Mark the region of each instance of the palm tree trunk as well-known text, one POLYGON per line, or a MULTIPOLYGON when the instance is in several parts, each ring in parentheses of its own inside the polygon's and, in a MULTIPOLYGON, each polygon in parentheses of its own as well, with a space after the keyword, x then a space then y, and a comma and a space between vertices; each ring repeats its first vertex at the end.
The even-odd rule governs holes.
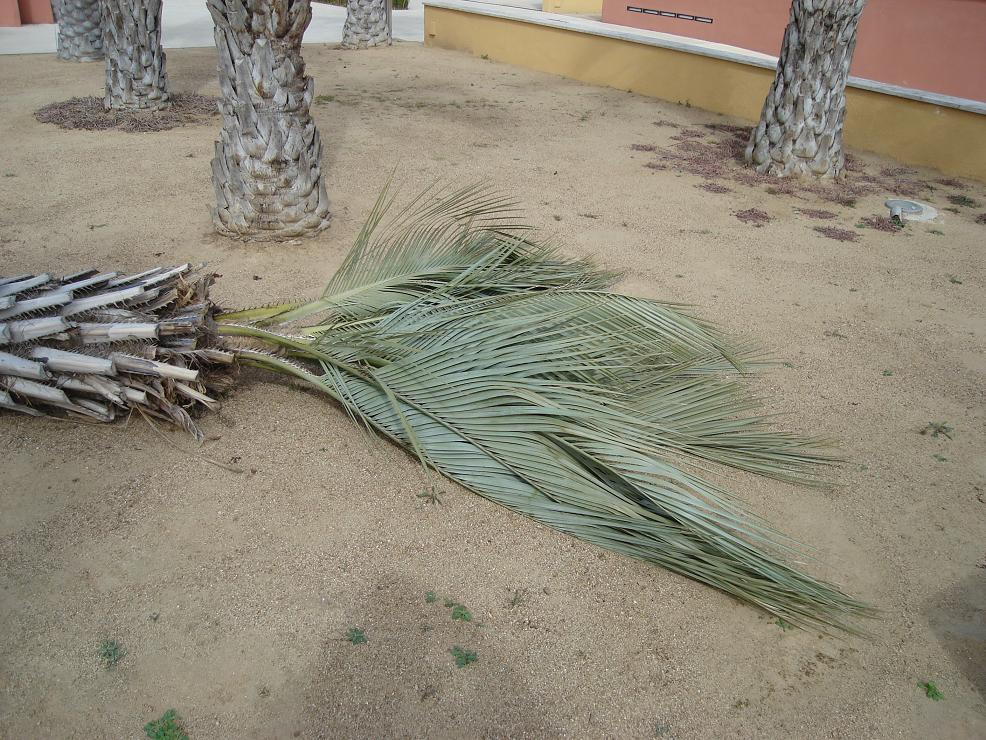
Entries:
POLYGON ((166 57, 161 42, 161 0, 102 0, 103 39, 106 55, 106 77, 104 103, 106 109, 128 110, 143 109, 165 109, 171 106, 166 69, 166 57))
POLYGON ((867 0, 793 0, 774 82, 764 104, 759 124, 754 130, 746 151, 746 159, 760 172, 778 176, 801 175, 836 177, 841 173, 844 163, 842 136, 845 113, 845 88, 856 40, 857 24, 867 0))
POLYGON ((217 230, 225 235, 272 239, 285 239, 314 233, 328 227, 330 220, 329 203, 321 173, 322 145, 309 111, 315 83, 307 76, 300 48, 303 34, 311 19, 310 0, 281 0, 275 3, 240 4, 239 0, 207 0, 215 25, 215 35, 219 56, 220 107, 223 125, 212 162, 213 182, 218 203, 213 215, 217 230))
POLYGON ((58 28, 56 49, 58 58, 71 61, 97 61, 103 59, 103 42, 100 24, 100 0, 53 0, 52 5, 53 12, 58 28))
POLYGON ((347 15, 343 31, 342 47, 349 49, 358 49, 391 44, 392 38, 386 0, 347 0, 347 15))

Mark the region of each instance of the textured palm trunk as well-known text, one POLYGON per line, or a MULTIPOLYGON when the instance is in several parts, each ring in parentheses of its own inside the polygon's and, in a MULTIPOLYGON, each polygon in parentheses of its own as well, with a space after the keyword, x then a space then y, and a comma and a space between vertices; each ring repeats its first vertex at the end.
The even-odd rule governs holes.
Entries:
POLYGON ((52 5, 53 14, 58 27, 56 50, 58 58, 71 61, 97 61, 103 59, 103 44, 100 15, 100 0, 53 0, 52 5))
POLYGON ((342 47, 349 49, 358 49, 391 44, 392 40, 390 20, 387 5, 387 0, 347 0, 347 15, 343 31, 342 47))
POLYGON ((171 106, 166 69, 166 57, 161 42, 161 0, 102 0, 103 42, 106 55, 106 77, 104 103, 106 109, 130 110, 139 109, 163 109, 171 106))
POLYGON ((310 0, 280 0, 242 5, 238 0, 207 0, 214 21, 219 60, 220 103, 223 125, 212 162, 213 180, 217 201, 214 218, 217 230, 225 235, 272 239, 286 239, 318 232, 330 224, 329 204, 321 172, 322 142, 309 112, 315 83, 307 76, 300 48, 303 34, 311 19, 310 0))
POLYGON ((842 139, 845 110, 845 89, 856 40, 857 24, 867 0, 794 0, 779 59, 776 77, 764 104, 759 125, 754 129, 745 157, 760 172, 779 176, 800 175, 836 178, 845 166, 842 139))

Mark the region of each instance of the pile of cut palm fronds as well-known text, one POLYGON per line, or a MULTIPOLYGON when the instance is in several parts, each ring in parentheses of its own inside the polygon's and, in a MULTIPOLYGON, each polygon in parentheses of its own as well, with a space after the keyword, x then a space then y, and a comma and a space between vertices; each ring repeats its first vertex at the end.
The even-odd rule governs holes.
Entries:
POLYGON ((567 259, 532 238, 511 204, 477 187, 437 197, 426 192, 381 227, 392 198, 381 195, 349 256, 318 299, 217 315, 197 337, 213 347, 213 329, 239 361, 296 377, 335 399, 357 422, 403 446, 429 466, 479 494, 556 529, 629 556, 647 560, 717 588, 799 626, 856 631, 855 619, 873 614, 871 608, 789 565, 796 547, 708 480, 711 466, 720 465, 792 482, 808 480, 808 467, 828 460, 816 450, 817 441, 770 429, 763 419, 748 415, 755 405, 740 383, 751 355, 748 347, 733 347, 716 329, 668 304, 605 292, 615 277, 581 261, 567 259))
POLYGON ((201 440, 201 432, 186 410, 199 405, 212 409, 216 402, 208 393, 219 393, 231 384, 235 356, 219 347, 211 330, 214 308, 207 297, 212 275, 197 275, 190 263, 172 268, 158 268, 131 275, 90 269, 60 278, 47 274, 0 277, 0 408, 31 414, 104 421, 134 410, 179 425, 201 440))

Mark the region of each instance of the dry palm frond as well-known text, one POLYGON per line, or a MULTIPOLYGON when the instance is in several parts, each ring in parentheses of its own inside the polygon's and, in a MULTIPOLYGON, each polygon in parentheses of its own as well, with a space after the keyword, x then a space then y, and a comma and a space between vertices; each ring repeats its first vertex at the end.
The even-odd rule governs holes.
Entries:
MULTIPOLYGON (((532 238, 510 204, 477 187, 437 197, 429 192, 381 228, 390 198, 381 196, 349 257, 318 299, 217 315, 213 325, 207 308, 186 352, 207 351, 214 347, 213 329, 240 362, 297 377, 338 401, 356 421, 401 445, 429 466, 479 494, 556 529, 623 554, 657 563, 804 627, 856 631, 856 618, 873 615, 873 609, 788 564, 797 547, 708 480, 708 467, 720 465, 788 481, 808 481, 811 467, 829 460, 818 451, 819 441, 770 429, 764 419, 749 415, 756 405, 741 383, 751 352, 675 306, 606 292, 614 277, 580 261, 566 259, 532 238)), ((172 347, 153 344, 159 362, 173 362, 172 347)), ((43 291, 24 288, 17 301, 42 297, 43 291)), ((71 302, 52 314, 61 320, 71 302)))
POLYGON ((0 408, 30 414, 109 421, 134 409, 181 426, 200 440, 202 434, 187 411, 198 406, 211 408, 216 404, 212 396, 230 385, 235 356, 219 347, 211 328, 214 308, 207 297, 212 275, 198 275, 190 263, 172 268, 159 268, 129 275, 92 269, 59 278, 46 274, 0 278, 0 408))
POLYGON ((242 361, 298 377, 337 400, 353 418, 408 449, 422 461, 475 492, 556 529, 616 551, 656 563, 717 588, 801 626, 854 631, 854 618, 873 615, 871 608, 787 564, 796 547, 706 479, 706 467, 717 464, 788 481, 806 481, 811 465, 827 462, 816 441, 769 429, 763 419, 746 415, 756 406, 740 383, 748 348, 733 348, 717 330, 670 305, 604 292, 613 279, 584 262, 566 260, 532 239, 509 205, 479 189, 467 189, 405 209, 387 229, 378 228, 389 200, 382 196, 349 257, 318 300, 218 316, 220 334, 245 342, 237 352, 242 361))

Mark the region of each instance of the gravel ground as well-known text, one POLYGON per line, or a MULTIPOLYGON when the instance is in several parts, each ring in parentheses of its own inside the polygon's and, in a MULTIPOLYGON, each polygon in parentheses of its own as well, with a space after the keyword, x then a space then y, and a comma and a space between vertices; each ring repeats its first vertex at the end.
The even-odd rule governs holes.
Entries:
MULTIPOLYGON (((809 569, 886 610, 871 639, 836 640, 789 629, 709 588, 553 533, 421 471, 409 456, 361 434, 337 408, 291 384, 250 370, 220 414, 204 419, 207 456, 244 467, 243 475, 203 464, 177 432, 164 439, 142 422, 100 428, 0 415, 4 483, 0 490, 0 733, 5 737, 137 737, 144 723, 175 707, 193 738, 386 737, 986 737, 986 569, 986 398, 986 229, 970 206, 895 234, 856 226, 863 218, 885 215, 884 192, 863 194, 852 207, 750 179, 702 192, 709 181, 654 156, 683 128, 723 137, 740 121, 409 43, 353 54, 311 44, 304 51, 320 97, 313 110, 325 147, 324 169, 334 206, 333 227, 316 239, 288 245, 247 245, 215 236, 208 211, 215 119, 161 132, 67 131, 34 120, 37 108, 75 96, 101 95, 103 69, 39 56, 5 58, 1 68, 0 273, 101 267, 134 271, 164 262, 205 260, 222 275, 214 294, 230 306, 315 294, 344 256, 376 195, 392 172, 408 194, 437 178, 460 183, 485 177, 529 207, 532 222, 555 235, 565 250, 625 271, 624 292, 685 302, 735 334, 753 337, 788 362, 755 381, 784 425, 838 439, 847 464, 831 471, 832 489, 806 490, 736 475, 725 481, 753 508, 817 551, 809 569), (824 225, 858 232, 857 242, 827 239, 805 208, 835 213, 824 225), (127 653, 112 670, 101 667, 95 651, 107 637, 120 641, 127 653), (477 662, 458 669, 448 651, 456 645, 477 653, 477 662), (918 433, 932 420, 954 428, 953 440, 918 433), (452 621, 445 599, 468 606, 473 622, 452 621), (751 208, 768 214, 757 229, 733 216, 751 208), (917 684, 933 680, 946 698, 934 703, 917 684), (442 491, 440 506, 416 496, 432 484, 442 491), (355 626, 369 639, 355 646, 343 638, 355 626)), ((214 50, 169 50, 169 73, 175 91, 217 96, 214 50)), ((907 185, 942 209, 954 193, 986 201, 982 183, 935 184, 941 173, 917 171, 907 185)), ((875 175, 897 163, 856 152, 855 166, 875 175)))

